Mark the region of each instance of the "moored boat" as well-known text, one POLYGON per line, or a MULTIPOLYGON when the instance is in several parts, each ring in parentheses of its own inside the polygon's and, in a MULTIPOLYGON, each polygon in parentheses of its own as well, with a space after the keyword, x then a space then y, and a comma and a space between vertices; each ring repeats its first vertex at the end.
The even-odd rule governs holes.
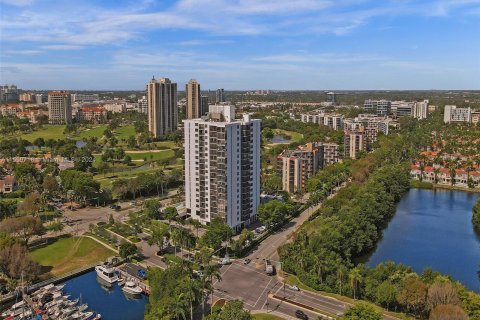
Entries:
POLYGON ((127 281, 123 287, 122 290, 126 293, 134 295, 138 295, 142 293, 143 291, 135 282, 131 281, 127 281))

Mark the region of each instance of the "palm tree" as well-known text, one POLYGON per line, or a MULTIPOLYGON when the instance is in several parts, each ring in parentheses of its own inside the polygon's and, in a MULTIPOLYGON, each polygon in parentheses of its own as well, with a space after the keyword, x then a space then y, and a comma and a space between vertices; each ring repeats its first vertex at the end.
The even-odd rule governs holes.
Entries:
POLYGON ((174 316, 176 320, 177 319, 186 319, 186 309, 188 306, 187 298, 185 293, 180 293, 179 295, 175 297, 175 299, 174 304, 170 307, 172 307, 172 316, 174 316))
POLYGON ((358 287, 358 285, 362 280, 362 276, 359 268, 357 267, 354 268, 349 271, 349 276, 350 280, 353 290, 354 299, 356 299, 356 295, 358 287))
POLYGON ((344 265, 340 265, 337 270, 337 279, 340 285, 340 295, 342 295, 342 287, 344 280, 344 278, 348 271, 346 267, 344 265))
POLYGON ((434 168, 434 181, 436 185, 438 182, 438 174, 440 171, 440 169, 438 168, 434 168))
POLYGON ((324 266, 323 261, 320 255, 315 255, 314 260, 315 258, 315 268, 317 272, 317 276, 319 277, 321 285, 322 283, 323 285, 323 276, 324 266))
POLYGON ((211 314, 213 310, 213 297, 214 285, 213 281, 215 280, 220 281, 222 280, 220 271, 218 267, 219 266, 211 265, 209 265, 204 268, 205 276, 208 280, 207 282, 208 286, 207 286, 210 292, 211 298, 211 314))

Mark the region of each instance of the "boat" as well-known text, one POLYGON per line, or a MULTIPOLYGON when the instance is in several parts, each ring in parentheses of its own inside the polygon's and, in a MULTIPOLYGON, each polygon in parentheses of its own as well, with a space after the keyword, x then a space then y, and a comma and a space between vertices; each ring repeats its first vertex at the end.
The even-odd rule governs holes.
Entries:
MULTIPOLYGON (((84 316, 80 319, 83 320, 88 320, 93 319, 91 318, 95 315, 94 314, 93 312, 86 312, 85 314, 84 312, 84 316)), ((98 319, 100 319, 99 317, 98 319)))
POLYGON ((134 295, 138 295, 142 293, 143 291, 135 282, 131 281, 127 281, 123 287, 122 290, 126 293, 128 293, 134 295))
POLYGON ((85 303, 85 304, 80 305, 78 308, 79 311, 82 312, 86 310, 87 308, 88 310, 88 304, 85 303))
POLYGON ((20 314, 27 306, 24 300, 21 301, 11 306, 9 310, 4 311, 1 315, 2 318, 5 318, 9 316, 16 316, 20 314))
POLYGON ((116 272, 115 268, 109 267, 105 265, 99 265, 95 267, 95 269, 96 273, 99 278, 109 283, 110 284, 114 283, 118 280, 118 276, 116 272))

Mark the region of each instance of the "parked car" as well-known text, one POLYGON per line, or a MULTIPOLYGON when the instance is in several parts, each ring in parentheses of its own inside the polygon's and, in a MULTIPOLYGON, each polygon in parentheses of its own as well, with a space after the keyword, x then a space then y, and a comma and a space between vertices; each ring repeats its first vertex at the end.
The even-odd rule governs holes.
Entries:
POLYGON ((296 291, 300 291, 300 290, 296 285, 292 285, 291 287, 290 285, 290 289, 296 291))
POLYGON ((255 229, 256 234, 257 233, 261 233, 265 231, 266 229, 266 227, 264 226, 262 226, 255 229))
POLYGON ((137 273, 138 277, 142 278, 140 279, 145 279, 146 277, 146 271, 143 269, 139 269, 137 273))
POLYGON ((296 310, 295 312, 295 316, 299 319, 307 320, 309 319, 308 315, 306 315, 303 311, 299 310, 296 310))
POLYGON ((247 258, 245 259, 244 260, 244 264, 246 265, 250 263, 251 261, 251 259, 247 258))

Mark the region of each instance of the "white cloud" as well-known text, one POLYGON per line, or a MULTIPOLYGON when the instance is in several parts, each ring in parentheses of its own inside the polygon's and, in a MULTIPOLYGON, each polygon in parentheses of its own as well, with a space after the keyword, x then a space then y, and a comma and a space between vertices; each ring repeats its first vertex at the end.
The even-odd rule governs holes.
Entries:
POLYGON ((0 0, 0 4, 5 4, 10 5, 17 6, 19 7, 32 5, 36 0, 0 0))

